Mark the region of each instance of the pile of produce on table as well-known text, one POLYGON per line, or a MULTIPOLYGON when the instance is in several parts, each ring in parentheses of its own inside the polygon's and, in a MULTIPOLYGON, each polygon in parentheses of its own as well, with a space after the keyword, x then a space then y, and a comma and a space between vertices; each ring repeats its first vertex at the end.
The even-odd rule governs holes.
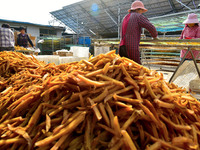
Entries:
POLYGON ((48 150, 67 149, 72 150, 76 149, 85 150, 105 150, 107 149, 116 150, 120 149, 125 150, 131 149, 132 150, 158 150, 162 149, 183 150, 195 150, 199 149, 200 137, 200 103, 182 88, 178 87, 172 83, 168 83, 163 79, 163 75, 148 69, 126 58, 122 58, 113 51, 106 54, 102 54, 90 59, 77 62, 59 65, 48 64, 38 61, 33 57, 27 57, 20 53, 14 52, 0 52, 0 149, 16 149, 25 150, 29 149, 48 150))

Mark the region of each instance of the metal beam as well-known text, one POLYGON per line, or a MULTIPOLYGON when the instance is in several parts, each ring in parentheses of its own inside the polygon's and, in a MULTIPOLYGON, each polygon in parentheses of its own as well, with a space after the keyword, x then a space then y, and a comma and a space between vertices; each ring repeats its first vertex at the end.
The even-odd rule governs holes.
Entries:
POLYGON ((177 11, 175 6, 172 0, 168 0, 169 3, 174 13, 175 12, 176 14, 177 11))
POLYGON ((192 11, 192 9, 180 1, 178 0, 176 0, 176 1, 188 9, 192 11))
POLYGON ((187 11, 176 13, 165 15, 155 17, 147 18, 150 20, 163 18, 168 17, 179 15, 184 14, 186 14, 194 12, 199 12, 200 10, 200 9, 197 9, 193 10, 187 11))
MULTIPOLYGON (((62 19, 58 19, 55 15, 55 19, 56 18, 62 22, 67 26, 71 28, 73 31, 73 32, 77 32, 77 30, 78 29, 74 28, 74 26, 70 25, 71 24, 64 22, 66 21, 62 21, 62 19)), ((71 20, 68 19, 70 18, 65 18, 65 20, 69 20, 68 22, 71 22, 71 20)), ((58 11, 57 13, 61 15, 58 11)))
POLYGON ((100 0, 101 2, 101 4, 104 9, 104 10, 106 13, 115 24, 118 25, 117 20, 116 22, 117 18, 114 14, 106 5, 103 1, 104 0, 100 0), (114 17, 115 17, 115 18, 114 19, 114 17))
MULTIPOLYGON (((65 12, 67 17, 71 19, 76 25, 77 22, 77 18, 74 18, 69 12, 64 9, 63 9, 65 12)), ((92 35, 89 31, 89 28, 87 26, 83 25, 82 24, 78 22, 78 24, 83 30, 84 28, 84 30, 87 34, 92 35)), ((68 8, 68 10, 69 10, 69 9, 68 8)))
POLYGON ((106 13, 115 24, 118 25, 116 21, 114 19, 106 9, 103 10, 106 12, 106 13))
POLYGON ((109 31, 104 25, 93 16, 84 8, 80 5, 79 6, 83 11, 87 13, 90 19, 93 20, 98 24, 99 24, 99 26, 105 30, 109 31))
MULTIPOLYGON (((51 13, 51 17, 56 21, 59 22, 59 23, 64 25, 66 29, 74 33, 77 31, 73 29, 72 29, 69 24, 66 23, 66 22, 59 19, 55 16, 52 14, 51 13)), ((49 21, 49 23, 50 23, 50 22, 49 21)))

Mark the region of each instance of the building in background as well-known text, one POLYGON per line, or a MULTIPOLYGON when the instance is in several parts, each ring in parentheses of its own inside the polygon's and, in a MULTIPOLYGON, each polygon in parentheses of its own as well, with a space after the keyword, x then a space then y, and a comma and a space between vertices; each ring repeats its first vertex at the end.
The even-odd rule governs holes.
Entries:
POLYGON ((24 26, 26 28, 26 32, 32 36, 37 38, 39 37, 46 36, 50 36, 61 37, 63 32, 65 31, 65 28, 63 27, 55 26, 45 25, 37 24, 26 22, 22 22, 18 21, 8 20, 0 19, 0 26, 4 23, 8 23, 14 31, 19 31, 20 26, 24 26))

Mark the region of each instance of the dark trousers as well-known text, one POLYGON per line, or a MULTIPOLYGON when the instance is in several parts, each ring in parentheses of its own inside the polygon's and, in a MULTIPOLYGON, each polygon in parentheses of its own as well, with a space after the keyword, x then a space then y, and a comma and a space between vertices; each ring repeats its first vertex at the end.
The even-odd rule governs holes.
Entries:
POLYGON ((126 50, 126 46, 125 45, 121 45, 123 46, 120 46, 119 50, 119 54, 121 57, 125 57, 129 58, 126 50))

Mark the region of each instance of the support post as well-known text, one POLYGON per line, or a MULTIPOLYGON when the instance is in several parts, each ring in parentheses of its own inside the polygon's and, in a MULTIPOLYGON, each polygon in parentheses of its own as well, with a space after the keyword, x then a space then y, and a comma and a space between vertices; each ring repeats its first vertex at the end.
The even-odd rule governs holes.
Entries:
POLYGON ((118 4, 118 39, 120 39, 120 33, 121 19, 121 9, 119 3, 118 4))
POLYGON ((190 47, 188 47, 188 49, 181 61, 175 71, 171 77, 169 81, 169 83, 171 83, 173 78, 178 70, 180 66, 181 66, 185 59, 190 50, 190 47))

